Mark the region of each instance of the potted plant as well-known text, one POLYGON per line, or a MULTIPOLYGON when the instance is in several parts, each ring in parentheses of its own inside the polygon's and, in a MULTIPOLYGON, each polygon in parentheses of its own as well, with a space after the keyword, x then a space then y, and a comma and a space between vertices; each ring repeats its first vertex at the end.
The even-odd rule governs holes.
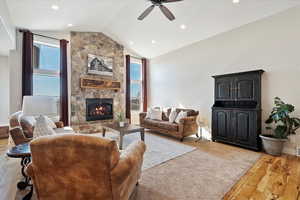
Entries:
POLYGON ((117 121, 119 122, 119 126, 122 127, 126 126, 125 125, 125 121, 124 114, 121 112, 117 114, 117 121))
POLYGON ((265 128, 268 130, 273 130, 272 134, 264 135, 259 135, 262 139, 263 146, 266 152, 269 154, 277 156, 281 155, 284 143, 285 142, 287 141, 289 135, 294 134, 296 134, 296 130, 300 127, 300 119, 295 117, 290 116, 290 115, 295 109, 293 105, 289 104, 287 104, 277 97, 275 97, 274 103, 275 105, 269 117, 265 122, 265 123, 269 125, 265 128), (275 126, 271 126, 272 123, 275 126))

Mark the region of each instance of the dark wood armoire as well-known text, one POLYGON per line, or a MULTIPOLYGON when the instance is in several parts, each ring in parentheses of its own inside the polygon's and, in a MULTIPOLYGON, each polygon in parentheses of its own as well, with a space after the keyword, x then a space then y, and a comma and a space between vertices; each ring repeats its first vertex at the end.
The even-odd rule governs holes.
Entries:
POLYGON ((264 71, 262 69, 253 71, 229 74, 224 75, 212 76, 215 80, 215 100, 212 109, 212 140, 228 143, 255 150, 260 150, 261 144, 259 137, 261 130, 261 76, 264 71))

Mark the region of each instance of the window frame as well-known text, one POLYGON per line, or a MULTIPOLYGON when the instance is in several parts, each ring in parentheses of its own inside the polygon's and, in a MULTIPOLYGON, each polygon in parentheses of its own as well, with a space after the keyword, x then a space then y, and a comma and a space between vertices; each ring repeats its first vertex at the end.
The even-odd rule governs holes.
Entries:
MULTIPOLYGON (((133 84, 139 84, 140 86, 140 93, 141 91, 140 100, 140 106, 139 111, 142 111, 143 109, 142 105, 143 107, 144 100, 142 96, 143 92, 143 74, 142 65, 142 61, 141 59, 133 58, 131 56, 130 63, 130 68, 132 63, 137 64, 139 64, 140 68, 140 80, 132 80, 130 77, 130 87, 132 83, 133 84)), ((130 103, 132 98, 132 97, 130 94, 130 103)), ((130 92, 131 94, 131 91, 130 92)))

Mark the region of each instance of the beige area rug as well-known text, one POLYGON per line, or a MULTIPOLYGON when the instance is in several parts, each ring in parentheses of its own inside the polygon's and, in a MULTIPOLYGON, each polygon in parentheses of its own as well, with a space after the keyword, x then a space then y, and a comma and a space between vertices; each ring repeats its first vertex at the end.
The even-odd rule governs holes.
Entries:
MULTIPOLYGON (((176 140, 173 140, 168 138, 153 134, 149 133, 145 133, 145 142, 147 147, 146 151, 144 155, 143 170, 148 169, 165 162, 169 160, 177 157, 192 151, 196 149, 196 148, 189 145, 184 144, 176 140)), ((123 149, 126 149, 127 146, 133 142, 140 139, 140 134, 130 134, 125 136, 124 135, 123 144, 123 149)), ((106 138, 110 138, 115 140, 119 143, 119 134, 112 132, 107 132, 106 138)), ((27 191, 17 191, 17 200, 21 199, 27 191)), ((101 137, 103 134, 93 134, 101 137)), ((37 199, 34 196, 32 199, 33 200, 37 199)))
MULTIPOLYGON (((146 151, 144 155, 143 167, 141 168, 144 170, 148 169, 165 162, 174 158, 195 150, 196 148, 192 146, 184 144, 177 140, 173 140, 167 137, 164 137, 159 135, 146 132, 145 135, 145 142, 147 147, 146 151)), ((141 140, 140 138, 140 134, 130 134, 125 136, 124 135, 123 144, 123 149, 126 149, 127 146, 133 142, 137 140, 141 140)), ((106 138, 110 138, 117 141, 118 145, 119 143, 119 137, 118 133, 110 132, 106 134, 106 138)))
POLYGON ((184 143, 186 143, 197 147, 197 150, 174 159, 153 168, 144 171, 134 199, 139 200, 220 200, 230 189, 248 170, 256 162, 260 156, 260 153, 250 151, 227 145, 205 141, 195 142, 194 139, 190 139, 184 143))
MULTIPOLYGON (((146 134, 146 144, 148 140, 148 151, 152 149, 150 144, 157 143, 152 141, 160 140, 158 142, 164 144, 164 150, 170 149, 168 152, 178 148, 182 149, 189 153, 178 154, 174 156, 170 152, 173 158, 166 161, 161 160, 161 164, 152 164, 158 161, 147 163, 147 153, 145 155, 145 166, 149 166, 153 165, 155 167, 145 167, 143 171, 139 186, 137 188, 135 194, 131 200, 220 200, 230 189, 247 171, 258 159, 261 154, 256 152, 250 151, 244 149, 223 144, 206 141, 195 142, 196 138, 187 138, 182 145, 179 141, 168 137, 151 134, 146 134), (190 151, 186 150, 186 146, 192 148, 190 151), (169 146, 170 143, 175 146, 169 146)), ((129 134, 124 140, 124 149, 133 140, 140 139, 138 135, 130 137, 129 134)), ((17 192, 17 200, 22 199, 24 192, 17 192)), ((107 134, 107 137, 118 139, 117 134, 107 134)), ((154 154, 158 154, 158 149, 148 155, 154 154)), ((32 200, 37 200, 33 196, 32 200)))

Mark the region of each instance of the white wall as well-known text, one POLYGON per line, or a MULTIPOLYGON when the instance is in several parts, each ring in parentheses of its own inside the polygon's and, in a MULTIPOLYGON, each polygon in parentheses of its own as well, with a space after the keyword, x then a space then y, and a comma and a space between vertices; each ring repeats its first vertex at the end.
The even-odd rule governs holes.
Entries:
POLYGON ((8 57, 6 56, 0 56, 0 96, 1 94, 0 103, 0 126, 2 125, 6 125, 8 124, 9 108, 9 72, 8 57))
POLYGON ((10 49, 14 49, 15 47, 15 28, 11 20, 10 16, 6 2, 6 0, 0 0, 0 45, 0 55, 5 55, 7 56, 10 49))
MULTIPOLYGON (((262 99, 263 119, 266 119, 273 105, 273 97, 278 96, 284 100, 296 106, 296 114, 300 117, 300 7, 298 7, 259 21, 255 22, 191 45, 159 57, 152 59, 150 63, 149 75, 150 103, 153 106, 179 106, 198 109, 205 120, 210 130, 211 116, 211 108, 214 98, 214 80, 210 77, 213 75, 259 69, 263 69, 266 71, 263 76, 262 91, 262 99)), ((295 136, 292 142, 287 145, 285 151, 290 153, 294 153, 295 136)))
POLYGON ((22 100, 22 35, 18 30, 16 33, 16 49, 9 52, 9 76, 10 86, 9 84, 10 90, 9 88, 10 94, 10 98, 9 113, 11 114, 13 113, 21 110, 22 100))

